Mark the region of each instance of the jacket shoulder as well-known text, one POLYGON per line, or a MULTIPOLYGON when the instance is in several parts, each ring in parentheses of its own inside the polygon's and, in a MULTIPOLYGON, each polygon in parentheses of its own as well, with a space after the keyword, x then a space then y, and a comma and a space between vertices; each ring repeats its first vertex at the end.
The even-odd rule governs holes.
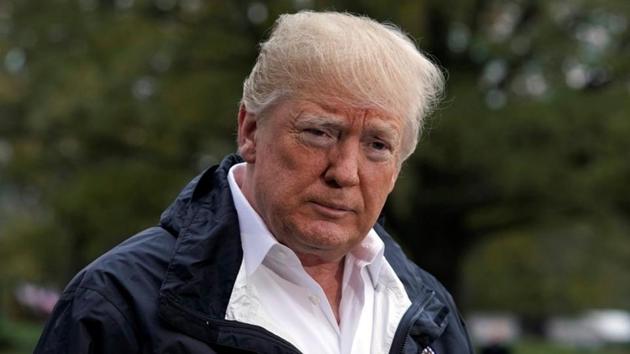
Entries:
POLYGON ((126 352, 135 352, 138 347, 138 339, 147 335, 147 324, 151 325, 151 320, 156 316, 158 303, 157 298, 175 243, 175 238, 162 228, 154 227, 145 230, 131 237, 96 259, 77 274, 71 281, 62 294, 46 326, 35 351, 37 353, 55 353, 60 352, 87 353, 89 348, 103 348, 103 353, 126 352))
POLYGON ((45 327, 34 351, 35 354, 54 353, 116 353, 122 351, 128 353, 138 352, 140 342, 137 333, 137 328, 119 308, 96 291, 85 288, 77 288, 73 292, 64 294, 57 303, 51 317, 45 327))
POLYGON ((129 238, 113 248, 89 264, 74 277, 63 293, 69 293, 78 288, 88 288, 102 293, 107 297, 109 290, 117 289, 121 291, 125 289, 131 293, 147 288, 159 287, 167 269, 176 239, 163 229, 159 227, 151 227, 129 238))

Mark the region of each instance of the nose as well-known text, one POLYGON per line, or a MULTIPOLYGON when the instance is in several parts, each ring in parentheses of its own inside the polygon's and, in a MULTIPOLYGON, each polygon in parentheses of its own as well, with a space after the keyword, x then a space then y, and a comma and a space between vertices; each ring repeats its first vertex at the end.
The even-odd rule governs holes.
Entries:
POLYGON ((329 165, 325 172, 324 177, 327 184, 336 188, 349 187, 354 186, 359 184, 359 169, 360 149, 359 145, 348 142, 345 144, 340 144, 330 151, 329 156, 329 165))

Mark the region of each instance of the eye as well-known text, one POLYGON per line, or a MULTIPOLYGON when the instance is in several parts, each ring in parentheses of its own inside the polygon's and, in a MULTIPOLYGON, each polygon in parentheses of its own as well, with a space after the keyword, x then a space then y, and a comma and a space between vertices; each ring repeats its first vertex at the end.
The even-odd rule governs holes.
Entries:
POLYGON ((388 150, 389 148, 389 147, 386 143, 379 141, 374 141, 370 143, 370 147, 375 150, 380 151, 388 150))
POLYGON ((379 153, 383 153, 391 151, 391 146, 388 142, 378 139, 373 139, 368 142, 368 147, 371 151, 379 153))
POLYGON ((317 147, 325 147, 329 146, 335 142, 336 138, 335 133, 327 130, 315 127, 308 127, 302 129, 300 133, 301 139, 304 142, 310 145, 317 147))
POLYGON ((329 136, 328 135, 328 133, 322 130, 314 128, 306 128, 308 129, 304 129, 304 132, 314 136, 321 137, 329 136))
POLYGON ((384 161, 388 159, 393 156, 392 146, 387 142, 379 139, 373 139, 368 141, 366 145, 366 151, 367 155, 371 160, 376 161, 384 161))

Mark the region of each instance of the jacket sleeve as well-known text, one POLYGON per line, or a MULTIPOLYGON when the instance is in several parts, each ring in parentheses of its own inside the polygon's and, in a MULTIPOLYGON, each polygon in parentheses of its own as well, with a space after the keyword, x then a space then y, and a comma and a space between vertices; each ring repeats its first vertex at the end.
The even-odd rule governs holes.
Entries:
POLYGON ((138 340, 133 327, 123 313, 111 302, 95 290, 86 288, 77 288, 73 292, 64 294, 57 304, 50 319, 47 323, 33 354, 65 353, 82 354, 104 354, 137 353, 139 349, 138 340))

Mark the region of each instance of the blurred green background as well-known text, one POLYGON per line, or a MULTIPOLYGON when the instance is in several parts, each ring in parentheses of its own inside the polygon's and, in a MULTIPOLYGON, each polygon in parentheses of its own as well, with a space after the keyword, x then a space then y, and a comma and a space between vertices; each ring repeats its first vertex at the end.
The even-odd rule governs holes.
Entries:
POLYGON ((159 215, 188 180, 235 149, 235 124, 242 82, 253 64, 258 46, 279 14, 304 9, 350 11, 400 25, 448 73, 448 86, 444 102, 428 121, 416 153, 408 161, 385 211, 388 227, 415 261, 438 277, 451 290, 465 314, 500 314, 516 320, 520 330, 513 343, 517 353, 630 353, 628 344, 580 346, 549 342, 548 325, 555 317, 572 318, 597 308, 630 311, 630 0, 483 0, 331 1, 315 0, 253 1, 157 0, 0 0, 0 353, 30 353, 56 295, 79 269, 126 237, 158 222, 159 215))

